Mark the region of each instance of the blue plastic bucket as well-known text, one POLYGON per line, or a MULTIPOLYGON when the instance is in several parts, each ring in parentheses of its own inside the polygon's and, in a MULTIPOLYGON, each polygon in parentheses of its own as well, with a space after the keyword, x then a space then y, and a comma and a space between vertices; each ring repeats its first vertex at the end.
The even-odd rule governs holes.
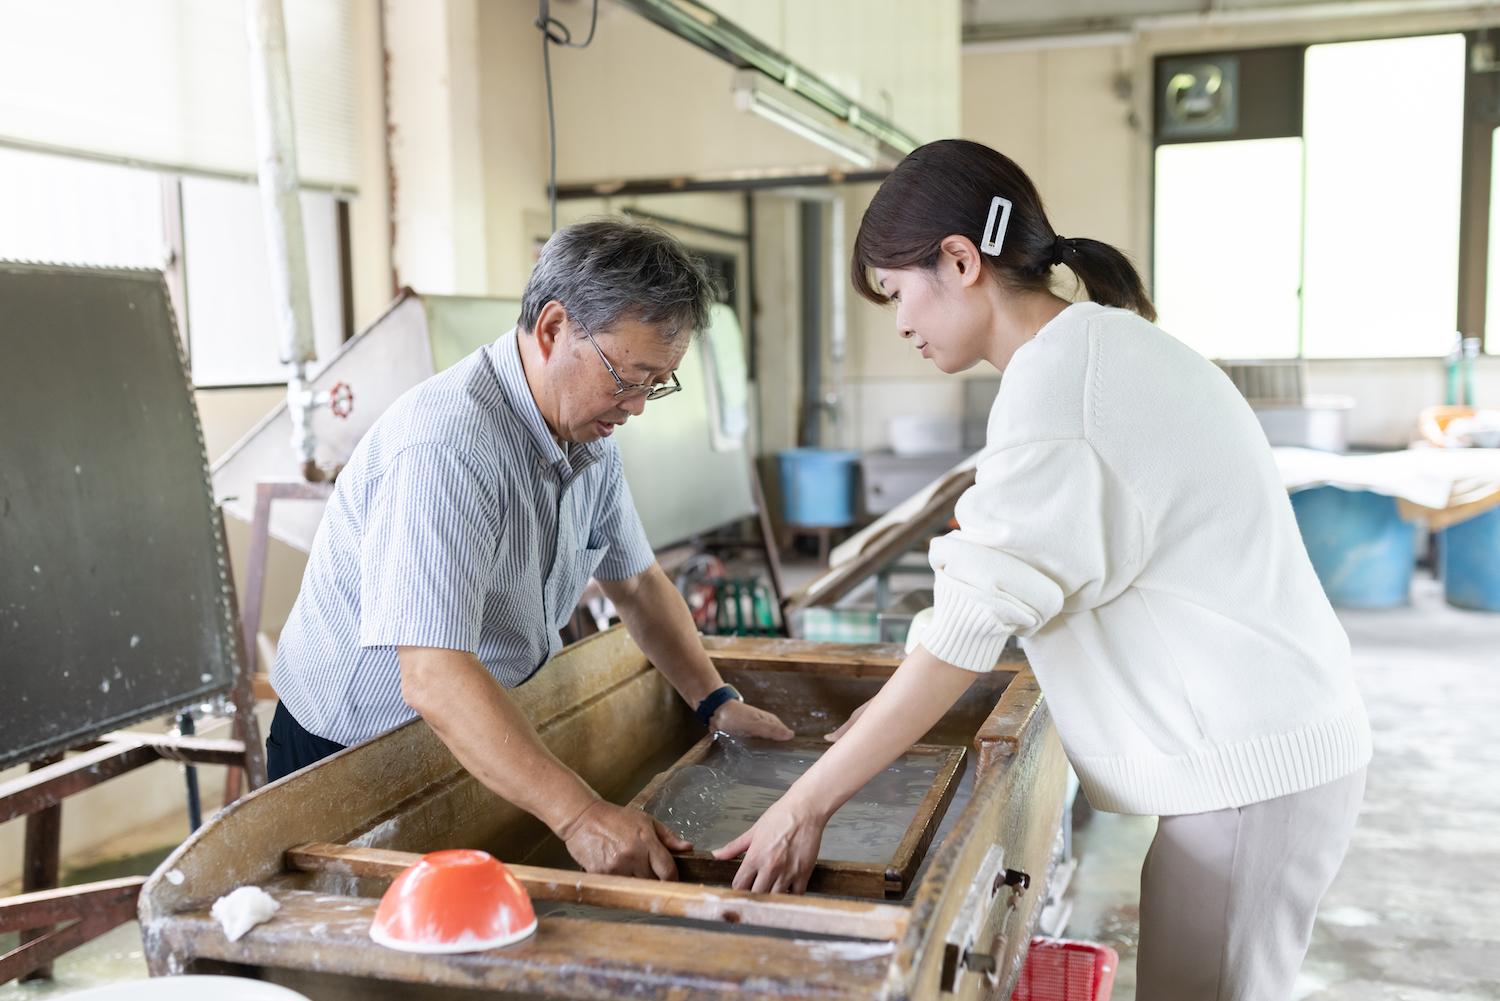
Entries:
POLYGON ((854 522, 856 452, 814 449, 795 449, 778 453, 784 520, 789 524, 812 527, 844 527, 854 522))
POLYGON ((1442 546, 1441 574, 1448 603, 1457 607, 1485 611, 1500 611, 1500 507, 1447 528, 1441 532, 1442 546))
POLYGON ((1363 491, 1347 491, 1329 485, 1293 493, 1291 500, 1303 540, 1317 574, 1331 603, 1344 607, 1359 608, 1393 607, 1407 603, 1415 561, 1416 526, 1400 518, 1394 498, 1363 491))

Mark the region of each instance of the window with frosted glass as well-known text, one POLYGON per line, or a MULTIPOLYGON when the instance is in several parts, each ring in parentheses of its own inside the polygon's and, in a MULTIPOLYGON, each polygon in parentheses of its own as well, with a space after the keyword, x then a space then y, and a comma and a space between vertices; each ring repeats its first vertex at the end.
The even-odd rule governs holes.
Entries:
POLYGON ((1305 145, 1303 352, 1308 357, 1436 356, 1448 352, 1454 338, 1459 271, 1460 188, 1464 99, 1465 40, 1454 34, 1310 46, 1305 63, 1304 141, 1305 145))
POLYGON ((1161 325, 1175 336, 1212 358, 1290 358, 1298 353, 1301 220, 1302 142, 1293 137, 1159 146, 1156 151, 1154 292, 1161 325))
POLYGON ((1286 62, 1268 69, 1268 49, 1171 57, 1177 68, 1220 67, 1238 86, 1224 104, 1225 138, 1216 142, 1203 130, 1179 141, 1158 93, 1153 292, 1164 327, 1209 356, 1223 358, 1440 356, 1451 348, 1457 323, 1467 43, 1460 33, 1319 45, 1281 51, 1286 62))
MULTIPOLYGON (((182 193, 192 374, 196 385, 274 384, 286 379, 286 368, 280 360, 280 325, 272 304, 270 268, 260 197, 255 185, 235 181, 189 177, 182 180, 182 193)), ((343 311, 336 199, 330 194, 305 190, 300 194, 317 362, 310 368, 316 373, 336 353, 343 340, 343 311)))

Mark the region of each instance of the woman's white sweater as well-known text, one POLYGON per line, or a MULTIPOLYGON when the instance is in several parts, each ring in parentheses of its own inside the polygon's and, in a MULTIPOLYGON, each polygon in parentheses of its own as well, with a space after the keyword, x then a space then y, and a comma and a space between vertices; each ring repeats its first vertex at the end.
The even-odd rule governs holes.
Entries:
POLYGON ((1079 302, 1069 306, 1014 355, 993 407, 976 483, 956 505, 959 530, 934 542, 929 555, 936 574, 935 616, 921 643, 939 659, 973 671, 990 670, 1011 633, 1020 637, 1074 768, 1096 809, 1136 814, 1184 814, 1246 805, 1322 785, 1365 766, 1371 755, 1370 729, 1352 673, 1348 641, 1313 571, 1264 433, 1243 397, 1217 367, 1140 316, 1124 310, 1079 302))

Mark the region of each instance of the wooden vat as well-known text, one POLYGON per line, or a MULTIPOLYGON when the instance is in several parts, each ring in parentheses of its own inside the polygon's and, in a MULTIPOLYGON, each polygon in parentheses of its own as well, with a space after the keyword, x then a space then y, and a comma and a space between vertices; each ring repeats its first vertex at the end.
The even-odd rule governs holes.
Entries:
MULTIPOLYGON (((863 998, 1008 997, 1036 921, 1054 859, 1065 783, 1065 759, 1034 680, 1018 658, 982 678, 922 743, 969 750, 963 788, 911 888, 900 902, 742 893, 720 886, 589 875, 567 868, 566 853, 543 825, 500 800, 468 775, 420 720, 257 791, 217 815, 164 862, 142 890, 140 913, 146 953, 153 973, 218 972, 270 979, 316 998, 863 998), (542 916, 536 936, 511 948, 470 955, 427 957, 385 950, 367 937, 375 906, 388 880, 422 852, 450 847, 484 848, 506 861, 529 888, 542 916), (277 916, 231 944, 207 912, 214 899, 243 884, 259 884, 282 903, 277 916)), ((514 695, 551 749, 608 798, 625 804, 704 736, 685 706, 624 633, 618 628, 573 645, 514 695)), ((704 639, 720 671, 753 702, 778 713, 804 738, 817 738, 875 692, 900 660, 900 649, 768 639, 704 639)))

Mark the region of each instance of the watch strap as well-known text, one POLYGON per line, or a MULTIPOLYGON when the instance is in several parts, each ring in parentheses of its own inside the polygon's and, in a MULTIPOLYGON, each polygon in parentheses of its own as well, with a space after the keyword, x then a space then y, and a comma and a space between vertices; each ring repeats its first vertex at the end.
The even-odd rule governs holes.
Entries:
POLYGON ((697 718, 702 725, 707 726, 711 723, 714 713, 726 702, 733 700, 743 701, 741 694, 732 686, 726 684, 713 691, 700 702, 695 710, 697 718))

